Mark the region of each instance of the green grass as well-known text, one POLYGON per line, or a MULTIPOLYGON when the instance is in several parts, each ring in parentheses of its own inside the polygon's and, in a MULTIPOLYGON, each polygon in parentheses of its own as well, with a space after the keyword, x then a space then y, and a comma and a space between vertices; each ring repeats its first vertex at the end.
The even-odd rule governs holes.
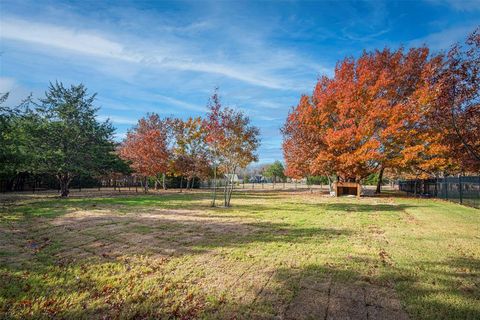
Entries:
MULTIPOLYGON (((412 319, 480 319, 480 210, 442 201, 396 197, 368 198, 327 198, 315 193, 259 192, 235 194, 232 208, 209 208, 209 195, 200 193, 87 198, 23 200, 2 208, 0 214, 0 318, 133 318, 272 318, 280 316, 295 318, 296 308, 306 313, 315 314, 323 296, 319 295, 316 303, 310 305, 307 298, 321 291, 319 283, 329 282, 328 295, 341 288, 353 293, 363 289, 363 300, 373 299, 375 290, 383 290, 392 297, 386 304, 398 302, 412 319)), ((357 295, 341 301, 345 304, 355 301, 357 295)), ((368 309, 368 302, 361 307, 368 309)))

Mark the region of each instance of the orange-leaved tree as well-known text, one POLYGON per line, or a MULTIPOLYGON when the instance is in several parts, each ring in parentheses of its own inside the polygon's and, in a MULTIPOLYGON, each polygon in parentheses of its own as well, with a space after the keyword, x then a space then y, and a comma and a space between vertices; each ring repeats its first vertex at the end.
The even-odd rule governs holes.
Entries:
POLYGON ((207 149, 206 140, 207 132, 203 121, 200 117, 192 118, 191 117, 186 120, 176 119, 173 122, 173 130, 175 138, 175 144, 173 148, 173 172, 187 179, 187 189, 194 186, 195 178, 207 178, 209 174, 210 170, 207 154, 207 149))
POLYGON ((148 190, 148 177, 156 177, 161 173, 165 174, 168 169, 170 154, 168 146, 168 142, 169 120, 160 118, 157 114, 149 114, 144 118, 140 119, 137 124, 127 135, 119 149, 119 153, 121 157, 129 162, 131 167, 137 175, 143 177, 144 181, 144 187, 146 193, 148 190))
MULTIPOLYGON (((478 144, 478 121, 469 119, 478 119, 478 91, 474 76, 478 71, 478 55, 471 49, 462 56, 464 74, 455 78, 457 87, 463 85, 463 93, 457 99, 457 105, 443 103, 441 107, 439 102, 452 87, 451 73, 445 71, 453 68, 450 61, 445 68, 445 58, 441 55, 430 55, 427 47, 391 50, 387 48, 363 53, 358 59, 347 58, 338 63, 333 78, 324 77, 320 78, 311 97, 302 96, 298 105, 289 114, 283 128, 284 140, 283 146, 288 176, 297 178, 311 174, 334 175, 342 181, 358 181, 375 171, 379 173, 378 193, 384 169, 397 174, 405 174, 417 176, 435 175, 451 170, 455 165, 452 145, 462 143, 469 154, 474 155, 478 144), (447 135, 442 133, 446 126, 440 126, 434 115, 447 119, 456 142, 450 142, 447 135), (453 107, 456 111, 451 117, 446 117, 453 107), (454 127, 461 122, 462 129, 454 127)), ((476 43, 470 39, 472 46, 476 43)))

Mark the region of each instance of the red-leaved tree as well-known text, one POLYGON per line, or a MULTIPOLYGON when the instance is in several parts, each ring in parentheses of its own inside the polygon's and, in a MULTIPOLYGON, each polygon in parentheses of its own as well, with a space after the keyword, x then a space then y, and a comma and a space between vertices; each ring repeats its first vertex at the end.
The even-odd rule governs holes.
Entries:
POLYGON ((162 120, 157 114, 149 114, 144 118, 140 119, 136 127, 129 131, 120 148, 119 153, 121 157, 129 162, 131 167, 137 175, 143 177, 144 181, 144 187, 146 193, 148 190, 148 177, 157 177, 158 174, 167 172, 169 163, 170 153, 168 147, 168 133, 169 119, 162 120))
POLYGON ((420 177, 444 175, 457 169, 478 170, 478 156, 480 144, 479 76, 480 64, 480 39, 476 31, 467 41, 468 49, 462 50, 456 45, 445 55, 439 54, 431 55, 427 47, 391 50, 387 48, 363 53, 358 59, 346 58, 338 63, 332 78, 324 77, 320 78, 311 96, 302 96, 298 105, 290 111, 283 129, 284 139, 283 146, 287 175, 294 178, 316 175, 335 176, 340 181, 359 181, 371 173, 378 172, 379 176, 378 193, 384 170, 400 175, 420 177))

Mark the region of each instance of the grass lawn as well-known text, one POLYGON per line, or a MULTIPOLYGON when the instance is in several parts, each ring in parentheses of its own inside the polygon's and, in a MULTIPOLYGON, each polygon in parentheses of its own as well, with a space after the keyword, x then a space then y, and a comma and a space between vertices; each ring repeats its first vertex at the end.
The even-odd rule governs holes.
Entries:
POLYGON ((0 318, 14 319, 37 318, 176 318, 331 319, 480 319, 480 210, 436 200, 395 197, 365 198, 328 198, 318 193, 267 191, 235 194, 232 200, 233 208, 209 208, 209 194, 129 195, 92 198, 52 199, 27 199, 4 203, 0 210, 0 318))

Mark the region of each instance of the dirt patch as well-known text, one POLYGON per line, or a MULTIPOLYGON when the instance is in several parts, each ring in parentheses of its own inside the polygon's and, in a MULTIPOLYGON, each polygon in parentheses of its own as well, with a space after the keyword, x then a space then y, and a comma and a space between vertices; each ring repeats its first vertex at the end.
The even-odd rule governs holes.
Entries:
POLYGON ((385 320, 399 320, 408 319, 408 315, 402 310, 400 302, 393 289, 382 287, 378 287, 363 283, 361 284, 349 284, 340 282, 336 282, 329 279, 324 281, 317 281, 302 280, 300 289, 291 302, 286 314, 286 319, 354 319, 385 320))

